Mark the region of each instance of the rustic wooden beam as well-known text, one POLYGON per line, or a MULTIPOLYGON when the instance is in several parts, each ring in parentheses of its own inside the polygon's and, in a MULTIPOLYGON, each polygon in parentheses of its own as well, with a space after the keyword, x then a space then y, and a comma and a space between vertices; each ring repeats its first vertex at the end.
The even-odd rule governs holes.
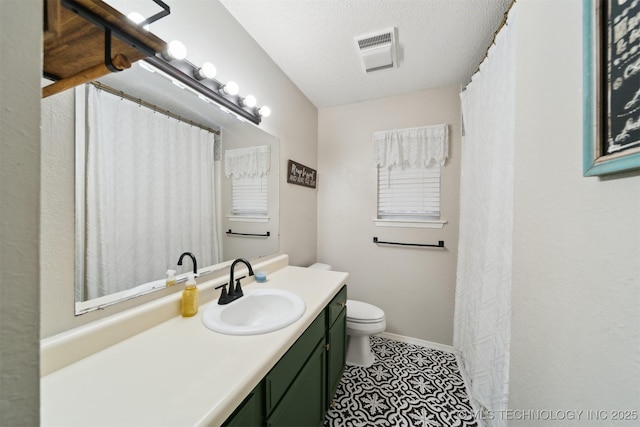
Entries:
POLYGON ((44 7, 44 16, 45 20, 44 25, 44 39, 54 38, 59 36, 61 32, 61 23, 60 0, 45 0, 44 7))
MULTIPOLYGON (((111 72, 105 64, 98 64, 72 76, 67 77, 55 82, 50 85, 43 87, 42 92, 42 97, 44 98, 71 88, 91 81, 108 74, 111 72)), ((131 63, 125 55, 117 54, 112 59, 112 63, 115 68, 120 71, 127 69, 131 67, 131 63)))
POLYGON ((57 82, 43 88, 43 97, 65 90, 75 85, 94 80, 110 72, 104 64, 106 58, 113 57, 114 68, 118 70, 129 68, 131 63, 166 50, 166 42, 132 22, 118 11, 100 0, 45 0, 44 8, 43 67, 43 74, 54 78, 57 82))

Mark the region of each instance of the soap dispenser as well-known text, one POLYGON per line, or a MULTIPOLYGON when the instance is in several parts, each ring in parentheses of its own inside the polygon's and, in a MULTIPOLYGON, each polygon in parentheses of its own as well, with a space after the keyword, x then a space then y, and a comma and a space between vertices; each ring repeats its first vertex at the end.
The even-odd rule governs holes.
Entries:
POLYGON ((177 281, 175 276, 176 272, 176 270, 170 269, 166 271, 166 287, 170 287, 176 285, 177 281))
POLYGON ((195 315, 198 311, 199 301, 199 292, 196 286, 195 276, 193 274, 189 274, 185 287, 182 294, 181 303, 181 313, 183 317, 191 317, 195 315))

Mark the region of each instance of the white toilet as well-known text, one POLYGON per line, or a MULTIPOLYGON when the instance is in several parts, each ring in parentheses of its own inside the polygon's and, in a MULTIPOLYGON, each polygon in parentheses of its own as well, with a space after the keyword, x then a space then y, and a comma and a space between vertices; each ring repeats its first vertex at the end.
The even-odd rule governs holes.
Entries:
MULTIPOLYGON (((371 349, 370 340, 370 336, 384 331, 386 327, 386 323, 384 311, 374 305, 354 300, 347 300, 347 307, 346 330, 348 338, 346 361, 347 365, 352 365, 365 367, 369 367, 374 363, 375 357, 371 349)), ((321 263, 317 263, 310 266, 309 268, 324 270, 331 270, 331 266, 321 263)))

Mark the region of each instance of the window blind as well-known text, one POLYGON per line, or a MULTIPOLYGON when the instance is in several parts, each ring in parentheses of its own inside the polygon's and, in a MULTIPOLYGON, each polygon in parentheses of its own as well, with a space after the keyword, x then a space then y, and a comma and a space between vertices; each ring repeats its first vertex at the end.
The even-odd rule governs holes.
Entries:
POLYGON ((440 218, 440 165, 436 164, 428 168, 419 167, 402 169, 396 168, 389 169, 378 167, 378 218, 401 219, 429 219, 440 218))
POLYGON ((246 216, 266 216, 268 213, 268 176, 258 176, 252 177, 244 176, 239 178, 232 178, 232 205, 231 212, 233 215, 246 216))

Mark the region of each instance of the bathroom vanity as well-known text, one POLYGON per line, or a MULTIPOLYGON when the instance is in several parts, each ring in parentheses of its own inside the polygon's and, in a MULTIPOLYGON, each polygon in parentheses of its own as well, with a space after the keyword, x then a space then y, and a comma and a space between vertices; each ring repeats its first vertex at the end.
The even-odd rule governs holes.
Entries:
POLYGON ((344 369, 346 349, 346 286, 344 286, 301 336, 223 425, 228 426, 265 426, 298 425, 302 426, 321 425, 344 369))
MULTIPOLYGON (((267 287, 294 292, 304 299, 306 310, 301 318, 285 328, 265 334, 246 336, 225 335, 211 331, 202 324, 200 317, 207 305, 200 306, 200 313, 191 319, 178 316, 178 293, 155 305, 163 305, 176 314, 165 321, 41 377, 41 425, 207 425, 320 425, 344 369, 347 273, 313 270, 285 265, 275 270, 267 265, 260 265, 270 273, 266 283, 247 282, 244 288, 267 287)), ((116 334, 139 317, 123 314, 127 320, 107 318, 99 325, 88 325, 89 331, 70 331, 59 337, 53 337, 44 344, 43 359, 46 365, 51 354, 74 353, 74 346, 116 334), (75 342, 75 338, 85 335, 85 339, 75 342)), ((226 280, 221 278, 198 285, 202 296, 218 297, 213 288, 226 280)), ((142 323, 150 318, 141 313, 142 323)))

